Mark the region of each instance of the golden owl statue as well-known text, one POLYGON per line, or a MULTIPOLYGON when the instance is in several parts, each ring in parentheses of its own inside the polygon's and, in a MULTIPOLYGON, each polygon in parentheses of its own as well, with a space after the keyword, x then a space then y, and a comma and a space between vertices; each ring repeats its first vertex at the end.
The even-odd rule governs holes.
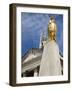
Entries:
POLYGON ((48 36, 49 40, 55 40, 56 42, 56 38, 57 26, 55 20, 55 18, 53 17, 51 17, 48 25, 48 36))

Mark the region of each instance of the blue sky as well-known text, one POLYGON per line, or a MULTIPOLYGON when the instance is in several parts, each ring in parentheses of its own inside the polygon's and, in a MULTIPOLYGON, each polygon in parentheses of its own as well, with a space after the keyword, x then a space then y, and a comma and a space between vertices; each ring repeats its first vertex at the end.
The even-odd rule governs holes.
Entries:
POLYGON ((57 29, 58 29, 56 37, 57 39, 57 44, 58 42, 60 52, 63 54, 63 15, 61 14, 50 14, 36 13, 28 13, 22 12, 21 15, 21 48, 22 46, 21 51, 22 55, 21 53, 22 57, 30 48, 39 48, 39 46, 40 36, 41 32, 45 32, 47 35, 48 23, 49 21, 51 16, 54 16, 57 24, 57 29))

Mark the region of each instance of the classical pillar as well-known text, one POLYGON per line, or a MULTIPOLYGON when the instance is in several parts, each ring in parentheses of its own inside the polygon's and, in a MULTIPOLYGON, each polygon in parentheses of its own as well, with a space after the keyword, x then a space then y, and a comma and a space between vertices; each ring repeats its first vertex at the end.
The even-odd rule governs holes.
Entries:
POLYGON ((37 68, 35 68, 34 71, 34 77, 37 77, 38 75, 37 68))
POLYGON ((39 76, 52 76, 61 75, 61 66, 59 54, 59 47, 56 41, 56 35, 57 29, 57 25, 55 21, 54 17, 51 17, 48 25, 48 40, 46 44, 45 43, 44 48, 41 61, 40 67, 39 76))

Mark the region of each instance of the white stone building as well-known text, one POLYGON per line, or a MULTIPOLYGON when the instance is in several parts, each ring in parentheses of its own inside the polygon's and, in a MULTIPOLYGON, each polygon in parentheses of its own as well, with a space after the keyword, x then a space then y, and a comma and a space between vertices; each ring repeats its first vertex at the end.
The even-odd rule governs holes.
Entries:
POLYGON ((42 55, 42 49, 34 48, 31 49, 23 56, 22 61, 22 76, 38 76, 39 72, 39 69, 42 55))

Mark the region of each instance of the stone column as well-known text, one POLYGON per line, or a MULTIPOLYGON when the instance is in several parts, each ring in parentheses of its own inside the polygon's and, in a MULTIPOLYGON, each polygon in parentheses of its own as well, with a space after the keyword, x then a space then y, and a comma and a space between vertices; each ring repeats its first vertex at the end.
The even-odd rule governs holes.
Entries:
POLYGON ((34 70, 34 77, 37 77, 38 74, 37 69, 36 67, 34 70))
POLYGON ((50 41, 45 45, 42 56, 40 67, 39 76, 52 76, 61 75, 61 66, 59 52, 59 48, 57 43, 53 40, 50 41))

